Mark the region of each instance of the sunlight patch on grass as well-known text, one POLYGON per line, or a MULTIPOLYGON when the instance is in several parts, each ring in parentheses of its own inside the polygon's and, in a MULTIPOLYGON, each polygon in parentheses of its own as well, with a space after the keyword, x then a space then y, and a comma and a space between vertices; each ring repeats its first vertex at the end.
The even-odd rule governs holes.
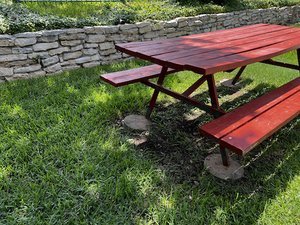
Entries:
POLYGON ((272 224, 277 225, 288 224, 293 225, 300 224, 300 184, 299 186, 300 180, 300 175, 298 175, 290 182, 285 190, 277 195, 275 199, 271 200, 266 204, 265 208, 260 217, 257 224, 272 224))

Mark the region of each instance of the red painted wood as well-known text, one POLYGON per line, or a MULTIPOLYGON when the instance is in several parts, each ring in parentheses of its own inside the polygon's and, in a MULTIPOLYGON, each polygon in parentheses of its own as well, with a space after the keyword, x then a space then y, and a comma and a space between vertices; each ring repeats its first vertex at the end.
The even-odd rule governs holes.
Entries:
MULTIPOLYGON (((154 78, 159 76, 162 69, 162 67, 158 65, 149 65, 151 66, 147 66, 139 68, 132 69, 124 71, 120 71, 112 73, 105 74, 100 76, 101 79, 107 82, 116 87, 123 86, 129 84, 138 82, 145 79, 149 79, 154 78)), ((172 69, 168 69, 167 75, 175 71, 172 69)))
POLYGON ((293 119, 300 115, 300 90, 291 96, 282 101, 268 110, 262 113, 247 123, 230 133, 221 139, 220 145, 232 150, 241 155, 245 154, 274 133, 293 119))
POLYGON ((200 132, 205 135, 216 139, 220 139, 233 131, 247 123, 251 120, 257 116, 273 107, 280 102, 296 93, 300 91, 300 78, 296 78, 288 83, 248 103, 228 113, 223 116, 208 123, 198 128, 200 132))
POLYGON ((197 73, 206 74, 212 74, 218 72, 232 69, 253 63, 269 59, 273 57, 295 49, 299 48, 300 44, 300 28, 293 28, 284 26, 260 24, 252 28, 250 27, 239 28, 214 32, 206 33, 159 41, 144 42, 140 45, 136 43, 130 47, 126 48, 126 44, 116 45, 118 49, 130 55, 144 59, 163 66, 167 66, 179 70, 191 70, 197 73), (289 39, 294 39, 291 41, 285 41, 289 39))
MULTIPOLYGON (((211 64, 211 60, 215 59, 219 60, 220 59, 225 61, 227 56, 238 55, 238 56, 243 53, 249 51, 255 50, 259 50, 261 48, 267 47, 275 44, 284 42, 293 39, 298 39, 300 36, 300 29, 299 31, 290 35, 287 35, 281 36, 259 41, 255 41, 250 43, 246 43, 234 46, 222 48, 220 49, 210 49, 212 50, 205 53, 199 54, 198 54, 186 57, 184 57, 172 60, 169 60, 166 65, 172 67, 172 66, 181 65, 187 65, 195 63, 200 64, 211 64)), ((178 57, 180 57, 180 54, 178 54, 178 57)))
MULTIPOLYGON (((218 51, 223 50, 230 49, 234 50, 235 46, 246 45, 259 42, 276 38, 282 38, 287 39, 287 35, 299 35, 300 31, 299 29, 290 29, 286 30, 282 30, 264 34, 257 36, 256 36, 249 38, 249 37, 232 41, 210 45, 199 48, 186 49, 169 52, 157 55, 153 55, 151 51, 147 53, 153 57, 151 58, 157 59, 162 61, 166 61, 191 56, 208 52, 218 51)), ((201 54, 201 58, 203 57, 201 54)))
MULTIPOLYGON (((266 39, 266 37, 272 38, 277 36, 280 31, 282 35, 283 32, 288 33, 299 31, 298 27, 293 29, 287 28, 282 28, 280 29, 273 29, 269 32, 261 31, 260 36, 256 33, 247 33, 242 36, 233 35, 229 38, 225 39, 214 39, 214 41, 207 41, 196 39, 192 41, 186 41, 174 44, 174 43, 167 46, 163 46, 147 50, 147 55, 156 57, 156 56, 168 53, 179 54, 183 51, 201 51, 209 49, 214 50, 213 45, 217 48, 228 47, 234 47, 234 46, 244 42, 245 43, 255 42, 256 39, 261 40, 266 39)), ((145 50, 140 51, 134 51, 137 53, 141 53, 143 54, 145 50)))
POLYGON ((300 48, 300 37, 296 38, 279 43, 265 47, 260 48, 240 53, 214 59, 210 60, 197 62, 196 60, 187 62, 183 67, 183 69, 190 70, 204 74, 212 74, 217 72, 224 71, 251 64, 252 63, 263 61, 293 50, 300 48))
MULTIPOLYGON (((116 48, 121 51, 133 56, 146 60, 150 61, 154 63, 162 65, 166 65, 164 61, 159 59, 159 56, 155 57, 155 56, 152 57, 153 54, 157 54, 159 52, 163 54, 163 53, 167 53, 177 51, 182 51, 187 50, 192 52, 195 51, 205 51, 209 51, 209 49, 215 50, 214 49, 214 48, 218 48, 217 45, 221 45, 224 44, 223 48, 224 47, 233 47, 231 42, 229 42, 226 46, 226 42, 222 43, 221 42, 216 44, 211 41, 199 40, 194 40, 194 42, 189 42, 184 40, 179 43, 177 43, 177 50, 173 45, 176 45, 173 43, 171 48, 164 48, 153 50, 152 48, 147 50, 145 50, 138 52, 129 48, 122 48, 117 45, 116 48)), ((269 33, 273 33, 277 31, 281 31, 285 30, 287 33, 297 31, 300 29, 296 28, 291 28, 283 26, 273 25, 271 26, 275 26, 269 33)), ((260 30, 261 35, 266 35, 264 30, 260 30)), ((235 39, 237 35, 231 35, 231 38, 235 39)), ((246 40, 245 33, 243 37, 244 39, 242 40, 246 41, 246 40)), ((171 39, 167 41, 173 41, 176 39, 171 39)), ((251 34, 246 34, 247 35, 253 35, 252 31, 251 34)), ((270 29, 271 24, 270 26, 269 24, 268 29, 270 29)), ((253 38, 257 37, 254 34, 253 38)), ((215 39, 209 38, 213 41, 215 39)), ((178 64, 178 66, 183 66, 180 64, 178 64)), ((147 48, 148 48, 152 46, 147 46, 147 48)))

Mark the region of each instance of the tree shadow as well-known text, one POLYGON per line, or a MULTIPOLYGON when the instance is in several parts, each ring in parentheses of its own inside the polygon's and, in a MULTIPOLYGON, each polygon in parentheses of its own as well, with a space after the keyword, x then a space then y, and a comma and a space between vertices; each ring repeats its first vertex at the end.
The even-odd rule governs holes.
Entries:
MULTIPOLYGON (((203 164, 205 157, 212 153, 218 153, 219 149, 217 144, 207 138, 201 136, 198 131, 198 126, 214 119, 206 113, 200 113, 194 118, 187 118, 185 115, 196 109, 180 102, 168 106, 160 105, 157 107, 156 112, 152 117, 153 123, 148 137, 148 141, 138 146, 138 150, 146 153, 144 157, 148 157, 155 163, 158 168, 164 170, 170 180, 175 184, 188 184, 193 188, 202 190, 212 186, 214 197, 219 198, 221 203, 228 199, 232 204, 230 207, 225 207, 228 212, 227 224, 251 224, 256 223, 264 209, 265 204, 271 199, 276 197, 280 191, 284 190, 295 175, 299 174, 300 166, 297 162, 300 157, 299 150, 297 147, 300 141, 299 134, 299 121, 295 120, 282 129, 270 138, 265 141, 248 154, 242 161, 245 166, 245 175, 241 180, 234 182, 226 182, 213 177, 204 169, 203 164), (245 213, 250 204, 251 216, 245 213), (239 200, 234 199, 239 195, 239 200), (208 182, 214 185, 207 185, 208 182)), ((276 87, 263 83, 248 92, 231 100, 225 102, 221 105, 226 111, 231 110, 252 100, 263 94, 268 90, 274 89, 276 87)), ((218 87, 218 93, 223 96, 230 95, 234 95, 236 91, 229 88, 222 87, 218 87)), ((208 100, 208 94, 204 92, 195 96, 196 100, 208 100)), ((246 84, 252 81, 247 79, 246 84)), ((178 204, 180 205, 180 198, 178 204)))

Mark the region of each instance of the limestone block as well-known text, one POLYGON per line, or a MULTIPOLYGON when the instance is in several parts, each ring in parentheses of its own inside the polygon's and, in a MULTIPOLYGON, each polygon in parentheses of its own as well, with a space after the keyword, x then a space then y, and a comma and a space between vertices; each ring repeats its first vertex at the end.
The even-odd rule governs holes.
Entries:
POLYGON ((34 64, 36 65, 32 65, 25 67, 15 68, 14 71, 14 73, 29 73, 40 70, 41 69, 41 65, 39 64, 34 64))
POLYGON ((12 48, 12 53, 15 54, 20 54, 18 53, 25 54, 32 53, 33 51, 33 49, 31 48, 22 48, 18 47, 16 48, 12 48))
POLYGON ((101 64, 100 61, 94 61, 92 62, 84 63, 82 66, 85 68, 89 68, 93 67, 98 66, 101 64))
POLYGON ((54 55, 62 54, 62 53, 70 51, 70 48, 68 47, 58 47, 60 48, 50 50, 49 53, 49 55, 53 56, 54 55))
POLYGON ((74 59, 78 58, 82 56, 82 52, 80 51, 76 51, 78 52, 72 52, 64 53, 63 55, 63 59, 65 60, 74 59))
POLYGON ((44 35, 38 38, 38 42, 48 42, 46 43, 51 42, 56 42, 58 39, 58 35, 44 35))
POLYGON ((10 35, 0 35, 0 47, 13 46, 14 46, 14 41, 12 36, 10 35))
POLYGON ((53 42, 51 43, 38 43, 34 45, 33 46, 33 50, 36 51, 45 51, 51 49, 58 48, 59 46, 58 42, 53 42))
POLYGON ((87 42, 94 43, 100 43, 105 41, 105 36, 100 34, 98 35, 88 35, 87 42))
POLYGON ((150 25, 142 27, 139 28, 139 33, 142 34, 146 33, 151 31, 152 29, 150 25))
POLYGON ((102 56, 106 56, 112 54, 116 52, 116 49, 107 49, 109 50, 100 51, 100 53, 102 56))
POLYGON ((62 46, 76 46, 82 43, 82 40, 64 40, 60 42, 62 46))
POLYGON ((105 50, 113 48, 115 48, 115 45, 111 42, 103 42, 105 43, 101 43, 99 46, 100 50, 105 50))
POLYGON ((44 72, 45 71, 48 73, 52 73, 56 72, 61 71, 62 68, 61 67, 60 63, 58 63, 53 65, 52 65, 48 67, 44 68, 44 72))
POLYGON ((28 58, 31 59, 36 59, 49 57, 49 53, 46 51, 42 52, 35 52, 28 54, 28 58))
POLYGON ((172 28, 177 27, 178 23, 177 20, 170 20, 172 21, 167 21, 164 26, 166 28, 171 28, 174 27, 172 28))
POLYGON ((83 49, 83 51, 82 51, 84 55, 93 55, 98 53, 98 49, 93 48, 89 48, 87 49, 83 49))
POLYGON ((80 28, 69 28, 71 29, 66 29, 66 33, 70 34, 83 33, 84 31, 84 29, 80 28))
POLYGON ((72 34, 63 34, 59 35, 59 39, 62 40, 82 40, 86 38, 86 34, 84 33, 74 33, 72 34))
POLYGON ((75 59, 75 63, 77 64, 81 64, 86 63, 92 61, 91 56, 85 56, 83 57, 82 57, 75 59))
POLYGON ((15 45, 22 47, 32 45, 36 43, 37 41, 38 40, 34 37, 30 37, 32 38, 19 38, 15 39, 15 45))
POLYGON ((151 27, 152 31, 156 31, 164 29, 165 23, 166 22, 158 22, 160 23, 152 24, 151 27))
POLYGON ((10 47, 0 47, 0 55, 11 54, 12 52, 12 48, 10 47))
POLYGON ((0 55, 0 62, 7 62, 14 61, 23 60, 27 59, 27 55, 25 54, 10 54, 8 55, 0 55))
POLYGON ((96 43, 84 43, 84 48, 97 48, 98 46, 98 44, 96 43))
POLYGON ((43 59, 41 62, 44 67, 47 67, 48 66, 56 63, 59 62, 59 58, 56 54, 55 56, 43 59))
POLYGON ((41 36, 41 32, 39 31, 37 32, 28 32, 20 33, 13 35, 17 38, 35 38, 41 36))
MULTIPOLYGON (((117 33, 120 29, 120 27, 118 26, 101 26, 101 30, 103 30, 105 34, 110 34, 117 33)), ((97 32, 97 29, 96 30, 97 32)))
POLYGON ((13 68, 10 68, 0 67, 0 77, 5 77, 14 75, 13 74, 13 68))
POLYGON ((78 51, 83 49, 83 45, 82 44, 80 45, 74 46, 70 48, 70 51, 78 51))

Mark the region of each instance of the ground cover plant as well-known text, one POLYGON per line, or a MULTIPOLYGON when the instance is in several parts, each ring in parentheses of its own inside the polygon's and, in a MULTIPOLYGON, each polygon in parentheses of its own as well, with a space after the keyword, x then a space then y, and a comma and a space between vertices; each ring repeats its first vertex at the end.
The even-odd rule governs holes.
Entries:
MULTIPOLYGON (((12 4, 10 0, 6 0, 0 4, 0 33, 17 33, 27 31, 34 31, 46 29, 68 28, 98 25, 102 25, 126 23, 132 23, 147 20, 170 20, 177 17, 198 15, 204 13, 216 13, 247 9, 260 8, 266 8, 276 6, 283 6, 299 4, 300 0, 229 0, 223 1, 217 4, 212 1, 168 0, 139 0, 111 2, 25 2, 18 4, 12 4)), ((220 2, 217 0, 214 2, 220 2)))
MULTIPOLYGON (((210 121, 212 117, 188 105, 175 101, 168 97, 160 94, 158 105, 152 117, 153 125, 149 133, 142 133, 124 128, 121 124, 122 117, 133 113, 144 114, 152 91, 141 84, 131 85, 117 89, 101 82, 99 74, 146 65, 141 61, 129 61, 120 63, 88 69, 80 69, 53 76, 0 84, 0 224, 7 224, 300 224, 300 163, 300 127, 299 118, 292 122, 249 154, 242 162, 246 165, 244 178, 235 182, 226 182, 213 177, 203 167, 203 161, 208 154, 219 151, 217 145, 197 132, 198 125, 210 121), (133 140, 145 135, 148 141, 138 146, 133 145, 133 140)), ((261 64, 254 64, 247 68, 243 77, 243 88, 235 90, 217 86, 223 108, 229 110, 247 102, 299 76, 299 72, 261 64)), ((168 86, 182 91, 198 77, 189 72, 181 72, 167 79, 168 86)), ((278 58, 286 62, 296 63, 296 53, 292 52, 278 58)), ((196 98, 208 101, 208 95, 205 88, 201 88, 196 94, 196 98)), ((218 81, 226 77, 233 77, 226 73, 219 73, 216 77, 218 81)))

